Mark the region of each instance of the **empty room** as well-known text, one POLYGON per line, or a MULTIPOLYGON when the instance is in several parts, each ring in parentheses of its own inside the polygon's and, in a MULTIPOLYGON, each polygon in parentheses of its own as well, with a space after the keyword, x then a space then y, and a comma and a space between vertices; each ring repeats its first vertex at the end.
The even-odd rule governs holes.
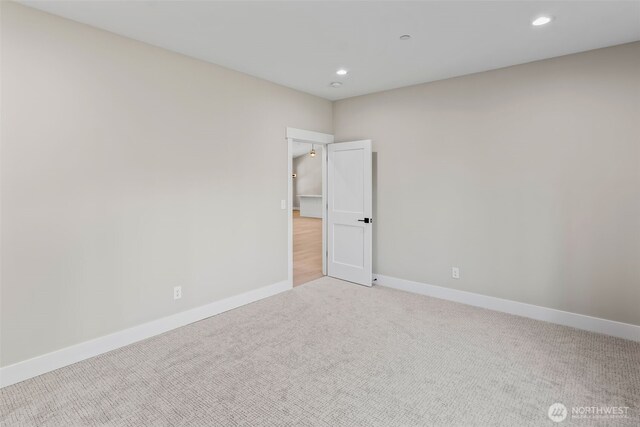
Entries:
POLYGON ((640 1, 318 1, 2 0, 0 14, 0 426, 605 426, 640 426, 640 1))

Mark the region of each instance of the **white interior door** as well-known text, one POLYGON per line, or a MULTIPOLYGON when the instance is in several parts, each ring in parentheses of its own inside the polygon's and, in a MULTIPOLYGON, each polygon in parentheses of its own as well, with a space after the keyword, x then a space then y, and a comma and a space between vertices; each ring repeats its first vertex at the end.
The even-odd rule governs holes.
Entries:
POLYGON ((370 140, 328 144, 328 194, 328 275, 333 277, 368 286, 372 285, 372 153, 370 140))

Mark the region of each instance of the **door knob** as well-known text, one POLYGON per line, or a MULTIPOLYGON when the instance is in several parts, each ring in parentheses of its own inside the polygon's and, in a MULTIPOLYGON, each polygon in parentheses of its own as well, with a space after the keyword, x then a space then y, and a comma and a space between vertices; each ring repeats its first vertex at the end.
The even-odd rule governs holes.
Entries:
POLYGON ((372 223, 372 218, 366 218, 362 219, 358 219, 357 221, 367 223, 372 223))

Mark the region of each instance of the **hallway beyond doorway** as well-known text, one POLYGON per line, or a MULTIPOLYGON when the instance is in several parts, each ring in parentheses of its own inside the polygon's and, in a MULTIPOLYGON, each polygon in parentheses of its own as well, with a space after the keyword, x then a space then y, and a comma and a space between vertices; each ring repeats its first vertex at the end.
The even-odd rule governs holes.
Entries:
POLYGON ((318 218, 305 217, 301 217, 299 210, 293 210, 293 285, 294 287, 321 277, 323 276, 322 269, 322 219, 318 218))

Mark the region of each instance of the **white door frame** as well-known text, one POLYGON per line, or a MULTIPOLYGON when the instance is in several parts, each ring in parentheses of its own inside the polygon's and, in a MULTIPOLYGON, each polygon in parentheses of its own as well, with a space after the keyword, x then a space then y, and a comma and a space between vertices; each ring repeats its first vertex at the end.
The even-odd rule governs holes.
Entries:
POLYGON ((286 138, 288 146, 288 188, 287 193, 288 237, 288 283, 293 287, 293 216, 292 212, 293 202, 293 198, 292 189, 293 185, 292 152, 293 141, 323 145, 322 156, 322 245, 323 275, 327 274, 327 194, 327 152, 326 145, 334 142, 334 136, 330 134, 326 134, 317 132, 287 127, 286 130, 286 138))

